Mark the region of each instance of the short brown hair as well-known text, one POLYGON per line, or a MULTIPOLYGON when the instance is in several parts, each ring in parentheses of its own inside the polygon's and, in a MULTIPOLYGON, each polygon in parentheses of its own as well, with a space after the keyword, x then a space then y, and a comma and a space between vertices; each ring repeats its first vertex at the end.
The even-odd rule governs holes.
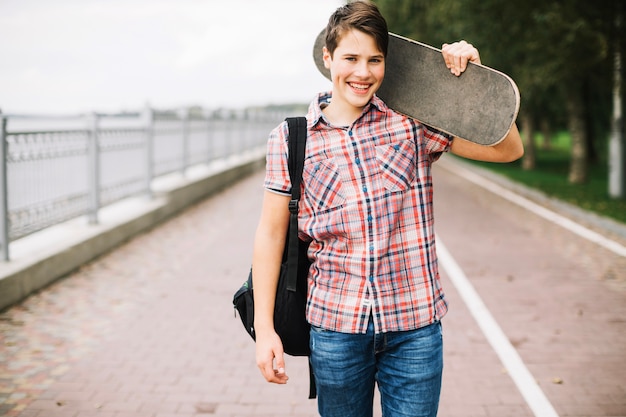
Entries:
POLYGON ((341 37, 344 33, 352 29, 356 29, 374 37, 375 43, 386 58, 388 47, 388 30, 386 21, 375 4, 368 1, 359 0, 347 4, 337 9, 329 19, 325 34, 325 45, 332 57, 341 37))

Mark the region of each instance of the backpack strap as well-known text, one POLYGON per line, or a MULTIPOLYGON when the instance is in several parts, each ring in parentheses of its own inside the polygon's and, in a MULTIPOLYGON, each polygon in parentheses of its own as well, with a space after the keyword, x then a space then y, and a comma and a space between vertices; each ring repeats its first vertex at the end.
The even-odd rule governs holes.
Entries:
MULTIPOLYGON (((288 266, 288 275, 287 290, 295 292, 296 290, 299 249, 298 226, 298 206, 301 195, 301 187, 306 145, 307 133, 307 121, 305 117, 297 117, 295 118, 286 118, 289 130, 288 147, 288 167, 292 187, 291 192, 291 199, 289 203, 290 219, 289 229, 288 266)), ((309 399, 314 399, 317 395, 316 384, 313 370, 309 357, 309 376, 310 382, 309 395, 309 399)))
POLYGON ((287 284, 287 290, 295 293, 297 280, 299 244, 298 233, 298 208, 301 195, 301 185, 305 154, 307 134, 307 122, 305 117, 286 118, 289 130, 288 147, 288 166, 291 183, 291 199, 289 203, 290 218, 289 231, 289 242, 287 264, 288 277, 287 284))
POLYGON ((317 397, 317 393, 315 377, 313 369, 311 362, 311 358, 310 357, 308 358, 309 374, 310 384, 309 399, 314 399, 317 397))

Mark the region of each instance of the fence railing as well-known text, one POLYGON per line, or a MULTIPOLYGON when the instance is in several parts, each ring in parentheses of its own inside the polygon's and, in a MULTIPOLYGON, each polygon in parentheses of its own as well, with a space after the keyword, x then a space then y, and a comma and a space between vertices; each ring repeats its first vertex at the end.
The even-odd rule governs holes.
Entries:
POLYGON ((0 115, 0 243, 2 260, 9 261, 9 243, 33 233, 74 218, 86 215, 90 223, 97 223, 99 209, 122 199, 143 194, 151 196, 153 178, 177 172, 184 174, 189 167, 227 157, 260 146, 266 142, 269 131, 286 116, 282 112, 263 109, 232 110, 207 113, 187 109, 177 112, 160 112, 147 108, 141 113, 114 115, 96 114, 74 117, 43 117, 0 115))

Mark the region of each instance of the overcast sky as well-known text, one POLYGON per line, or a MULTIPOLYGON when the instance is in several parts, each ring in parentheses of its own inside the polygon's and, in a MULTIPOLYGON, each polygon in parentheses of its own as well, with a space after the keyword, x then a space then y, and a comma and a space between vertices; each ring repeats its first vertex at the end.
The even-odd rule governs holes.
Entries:
POLYGON ((210 108, 293 102, 308 103, 318 91, 330 89, 330 83, 318 73, 312 58, 312 48, 315 37, 324 28, 331 13, 344 2, 339 0, 10 0, 0 0, 0 108, 5 113, 73 113, 87 111, 139 110, 146 102, 159 109, 198 104, 210 108))

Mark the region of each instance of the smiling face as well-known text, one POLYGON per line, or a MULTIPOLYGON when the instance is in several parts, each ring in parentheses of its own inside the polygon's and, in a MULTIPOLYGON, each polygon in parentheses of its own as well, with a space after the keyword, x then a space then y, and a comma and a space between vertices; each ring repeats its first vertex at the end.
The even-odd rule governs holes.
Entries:
POLYGON ((356 29, 351 29, 342 34, 332 55, 328 50, 324 47, 324 65, 330 70, 333 89, 331 102, 324 112, 333 123, 350 124, 357 118, 379 88, 384 78, 385 66, 384 54, 379 50, 374 37, 356 29))

